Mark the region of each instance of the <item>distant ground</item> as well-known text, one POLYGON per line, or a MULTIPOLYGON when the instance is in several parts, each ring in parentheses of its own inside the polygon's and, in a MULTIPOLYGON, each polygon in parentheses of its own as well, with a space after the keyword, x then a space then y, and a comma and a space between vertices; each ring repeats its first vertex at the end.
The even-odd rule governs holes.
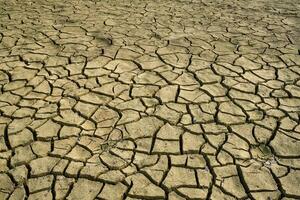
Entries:
POLYGON ((283 199, 287 200, 300 199, 300 25, 300 2, 296 0, 275 1, 267 0, 195 0, 189 1, 163 0, 108 0, 32 0, 0 0, 0 199, 18 200, 23 199, 33 200, 74 199, 82 200, 99 199, 115 200, 152 199, 181 200, 185 199, 240 200, 252 199, 265 200, 283 199))

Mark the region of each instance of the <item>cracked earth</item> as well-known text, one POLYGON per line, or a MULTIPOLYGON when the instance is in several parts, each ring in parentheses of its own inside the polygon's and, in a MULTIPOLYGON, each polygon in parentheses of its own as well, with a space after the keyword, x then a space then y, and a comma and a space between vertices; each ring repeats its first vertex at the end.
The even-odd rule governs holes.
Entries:
POLYGON ((35 200, 70 199, 87 200, 91 199, 112 200, 156 199, 179 200, 187 199, 236 200, 250 199, 269 200, 282 199, 286 200, 300 199, 300 47, 300 3, 295 0, 278 1, 214 0, 180 0, 152 1, 148 0, 108 1, 87 0, 83 1, 70 0, 60 1, 56 0, 8 1, 0 0, 0 199, 18 200, 22 199, 35 200))

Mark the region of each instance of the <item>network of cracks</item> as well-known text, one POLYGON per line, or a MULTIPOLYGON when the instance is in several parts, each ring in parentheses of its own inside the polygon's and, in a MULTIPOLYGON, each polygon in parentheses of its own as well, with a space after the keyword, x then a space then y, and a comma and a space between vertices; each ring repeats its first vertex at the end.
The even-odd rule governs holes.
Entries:
POLYGON ((187 199, 236 200, 257 199, 261 200, 300 199, 300 63, 299 46, 300 6, 296 0, 281 1, 209 0, 178 1, 124 0, 101 1, 93 0, 56 0, 8 1, 0 0, 0 199, 17 200, 23 199, 34 200, 70 199, 87 200, 91 199, 112 200, 156 199, 179 200, 187 199))

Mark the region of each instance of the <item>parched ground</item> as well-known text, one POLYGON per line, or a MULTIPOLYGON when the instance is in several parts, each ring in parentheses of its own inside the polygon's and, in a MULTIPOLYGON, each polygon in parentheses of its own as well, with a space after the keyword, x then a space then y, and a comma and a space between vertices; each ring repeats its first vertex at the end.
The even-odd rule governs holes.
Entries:
POLYGON ((235 200, 250 200, 300 199, 300 15, 300 0, 191 0, 108 0, 0 0, 0 199, 18 200, 25 199, 31 200, 74 199, 83 200, 98 199, 116 200, 153 199, 179 200, 188 199, 235 200))

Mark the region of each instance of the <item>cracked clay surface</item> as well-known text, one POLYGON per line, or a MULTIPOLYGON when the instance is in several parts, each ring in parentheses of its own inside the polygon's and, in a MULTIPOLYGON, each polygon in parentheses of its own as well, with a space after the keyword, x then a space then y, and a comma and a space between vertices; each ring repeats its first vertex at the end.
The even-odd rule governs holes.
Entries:
POLYGON ((300 18, 300 3, 296 0, 255 0, 251 1, 245 0, 108 0, 0 0, 0 200, 52 200, 56 199, 81 200, 156 200, 202 200, 285 200, 300 199, 300 18))

